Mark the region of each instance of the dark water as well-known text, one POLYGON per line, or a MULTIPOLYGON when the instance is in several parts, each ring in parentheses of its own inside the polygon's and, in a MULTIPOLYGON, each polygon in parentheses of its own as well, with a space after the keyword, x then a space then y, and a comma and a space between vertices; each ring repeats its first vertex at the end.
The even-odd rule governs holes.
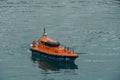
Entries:
POLYGON ((120 80, 120 0, 0 0, 0 80, 120 80), (45 26, 49 37, 53 38, 59 41, 63 44, 74 48, 79 55, 79 58, 76 59, 75 64, 70 64, 66 63, 63 67, 62 63, 48 62, 44 62, 44 60, 39 60, 39 58, 32 56, 29 50, 29 46, 32 40, 38 40, 39 36, 42 35, 43 29, 45 26), (79 54, 84 52, 86 54, 79 54))

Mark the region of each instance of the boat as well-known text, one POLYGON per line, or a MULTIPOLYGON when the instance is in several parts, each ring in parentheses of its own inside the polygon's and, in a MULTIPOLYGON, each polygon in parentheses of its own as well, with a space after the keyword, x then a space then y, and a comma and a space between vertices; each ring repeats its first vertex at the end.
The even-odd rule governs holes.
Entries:
POLYGON ((68 48, 70 47, 62 47, 60 43, 59 42, 52 39, 48 37, 47 38, 47 34, 44 27, 44 30, 43 35, 39 38, 38 42, 34 41, 32 41, 31 45, 31 49, 30 49, 32 52, 32 54, 35 54, 42 57, 57 61, 63 61, 74 62, 75 60, 78 56, 78 54, 73 51, 68 48))

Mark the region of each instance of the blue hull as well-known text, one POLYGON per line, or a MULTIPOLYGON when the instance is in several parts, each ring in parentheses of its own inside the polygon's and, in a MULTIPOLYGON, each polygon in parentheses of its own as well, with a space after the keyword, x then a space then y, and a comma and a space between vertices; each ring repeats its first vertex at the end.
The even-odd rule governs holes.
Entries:
POLYGON ((47 58, 42 57, 34 54, 31 55, 31 60, 36 63, 38 63, 38 67, 44 70, 60 71, 58 70, 62 69, 78 69, 78 66, 73 62, 67 62, 59 61, 51 60, 47 58), (48 65, 49 65, 49 66, 48 67, 48 65))
POLYGON ((78 57, 71 57, 61 56, 49 55, 45 53, 34 50, 31 49, 32 53, 33 54, 46 58, 51 59, 57 61, 65 61, 74 62, 74 60, 78 57))

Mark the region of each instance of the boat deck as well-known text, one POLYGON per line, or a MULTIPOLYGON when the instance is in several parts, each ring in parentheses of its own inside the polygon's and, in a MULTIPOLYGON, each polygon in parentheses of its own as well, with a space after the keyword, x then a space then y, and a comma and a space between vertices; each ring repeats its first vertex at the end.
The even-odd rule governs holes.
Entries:
POLYGON ((72 52, 69 50, 67 50, 60 46, 58 47, 51 47, 53 48, 46 46, 45 46, 41 44, 37 45, 39 46, 35 46, 31 49, 39 52, 41 52, 45 53, 49 55, 62 56, 75 57, 79 56, 77 54, 72 52))

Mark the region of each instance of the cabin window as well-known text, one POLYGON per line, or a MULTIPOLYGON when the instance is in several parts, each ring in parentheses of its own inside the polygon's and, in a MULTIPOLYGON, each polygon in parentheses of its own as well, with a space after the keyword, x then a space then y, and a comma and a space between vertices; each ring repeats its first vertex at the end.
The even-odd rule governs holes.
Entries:
POLYGON ((46 46, 53 47, 57 47, 61 44, 58 42, 45 42, 41 41, 42 44, 46 46))

